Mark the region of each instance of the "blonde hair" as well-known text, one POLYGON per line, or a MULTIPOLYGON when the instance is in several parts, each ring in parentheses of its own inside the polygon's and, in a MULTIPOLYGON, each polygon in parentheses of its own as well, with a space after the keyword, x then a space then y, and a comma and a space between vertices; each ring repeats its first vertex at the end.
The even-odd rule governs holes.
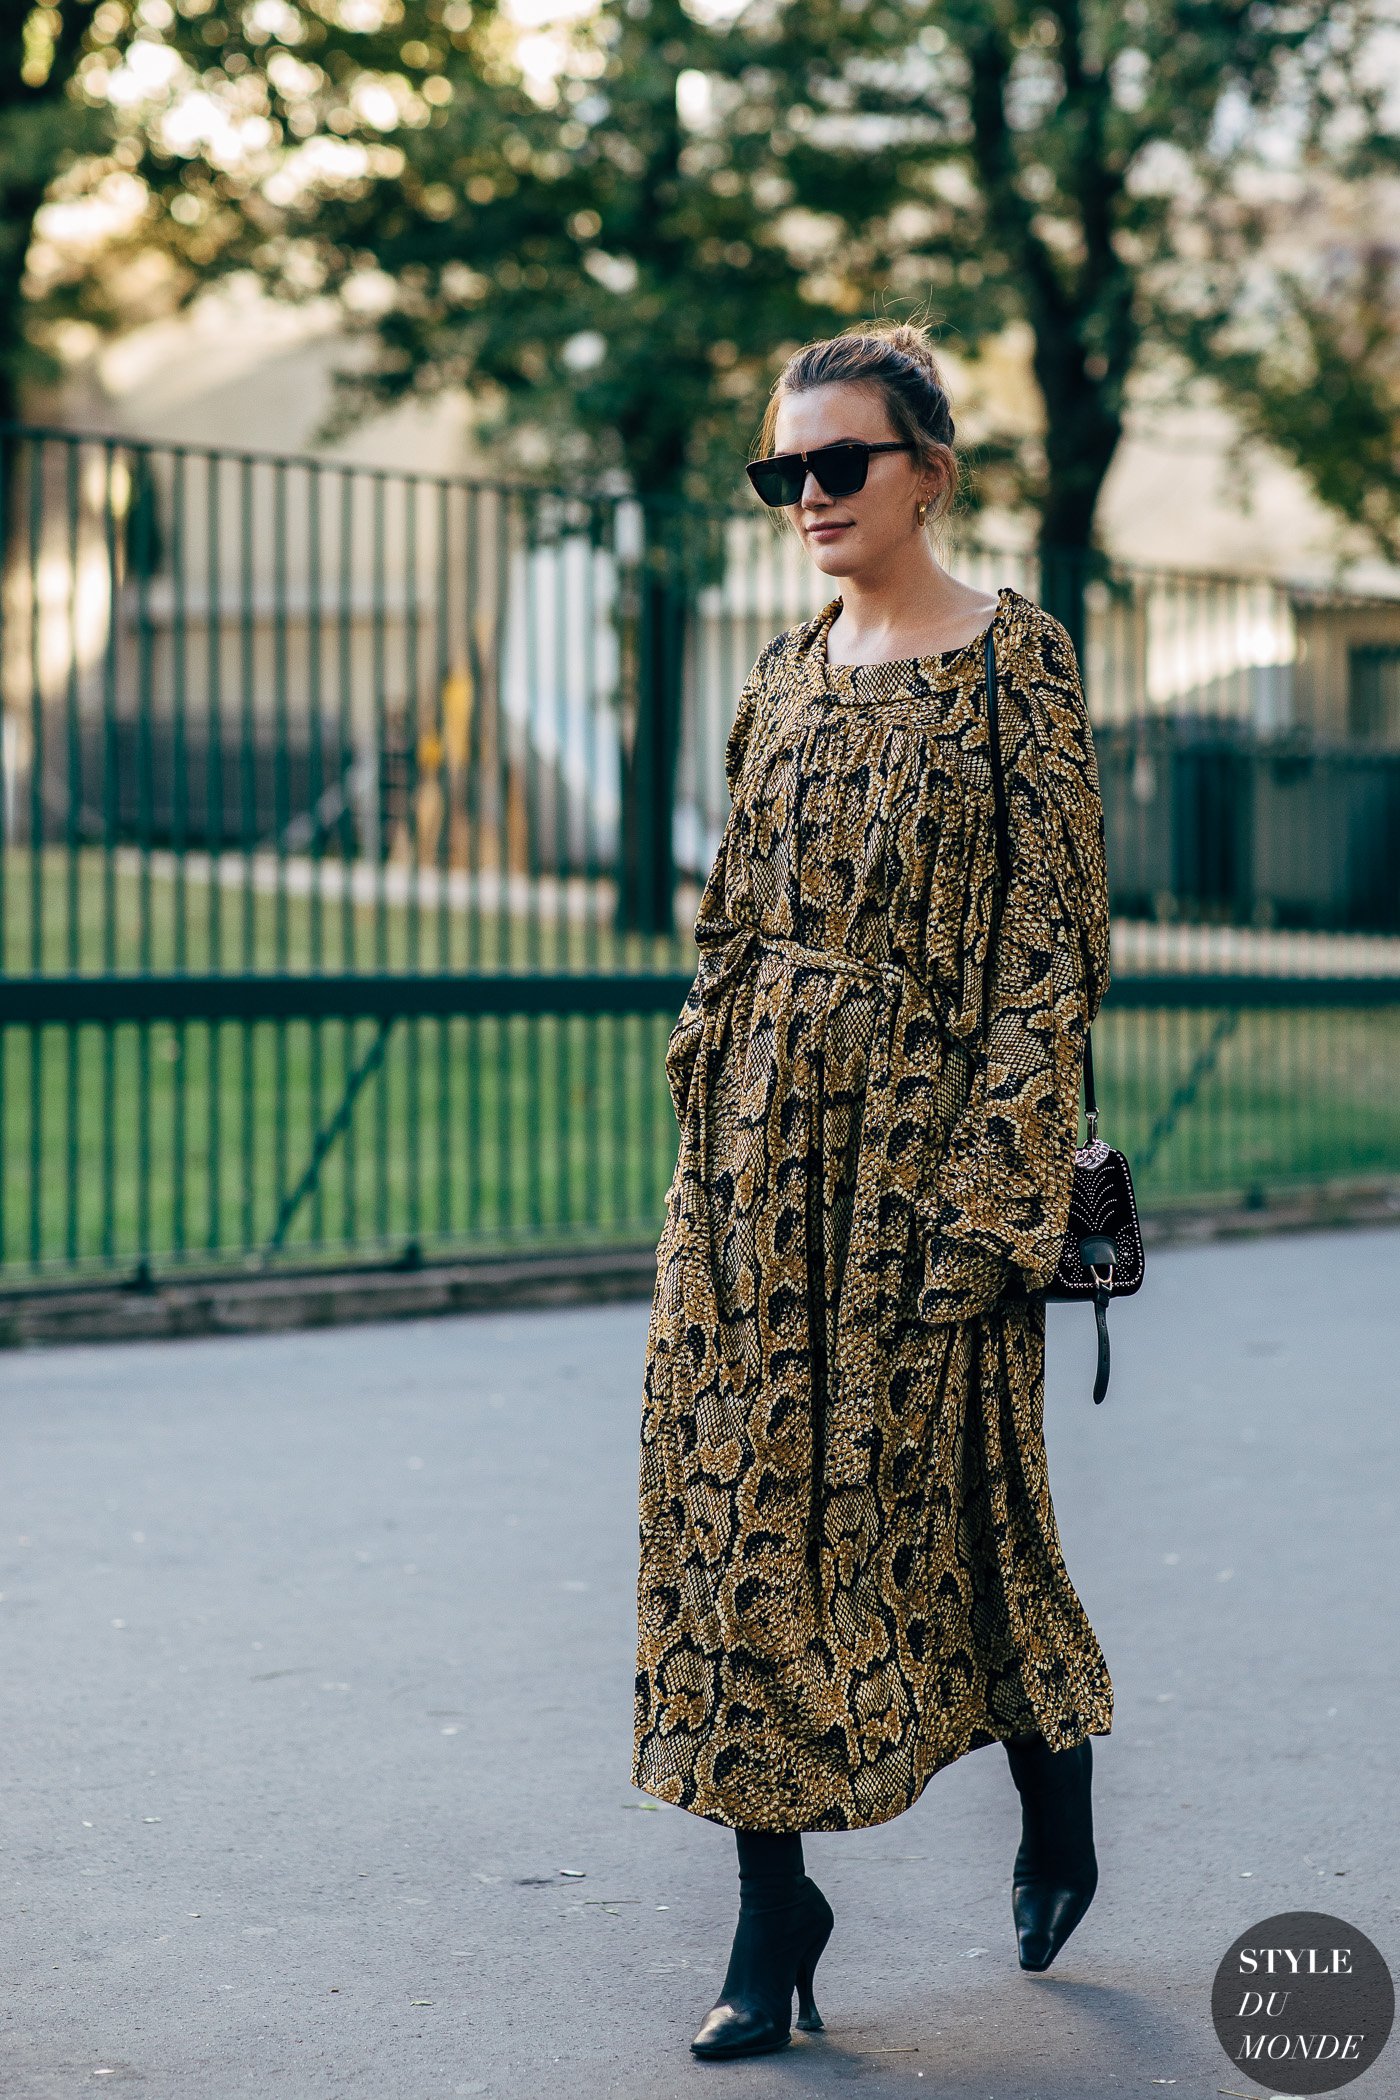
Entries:
MULTIPOLYGON (((920 322, 879 320, 803 346, 790 356, 773 386, 751 458, 763 458, 773 451, 776 420, 783 396, 842 381, 879 387, 894 435, 913 446, 918 469, 941 468, 941 488, 930 515, 934 521, 946 515, 957 499, 960 465, 954 449, 954 425, 948 391, 933 351, 928 329, 920 322)), ((775 514, 780 525, 788 523, 782 512, 775 514)))

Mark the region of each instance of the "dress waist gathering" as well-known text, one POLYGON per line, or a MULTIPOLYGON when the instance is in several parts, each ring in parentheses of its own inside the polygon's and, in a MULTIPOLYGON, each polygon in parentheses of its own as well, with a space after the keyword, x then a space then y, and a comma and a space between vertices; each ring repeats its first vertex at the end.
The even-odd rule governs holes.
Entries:
POLYGON ((854 957, 840 951, 803 944, 790 937, 768 933, 758 927, 741 927, 734 938, 747 938, 763 946, 779 950, 797 961, 835 969, 852 975, 882 979, 897 990, 902 989, 907 972, 902 966, 874 958, 854 957))

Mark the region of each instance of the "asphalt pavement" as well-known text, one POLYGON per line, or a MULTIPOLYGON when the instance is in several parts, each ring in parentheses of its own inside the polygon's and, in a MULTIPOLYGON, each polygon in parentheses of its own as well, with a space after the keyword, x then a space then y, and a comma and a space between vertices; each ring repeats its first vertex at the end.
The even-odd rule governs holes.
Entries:
MULTIPOLYGON (((979 1750, 935 1778, 909 1813, 870 1832, 809 1836, 806 1856, 838 1919, 816 1981, 827 2031, 759 2062, 699 2065, 686 2044, 719 1990, 736 1904, 732 1838, 715 1825, 648 1801, 629 1786, 636 1532, 636 1439, 646 1304, 476 1315, 278 1336, 54 1348, 0 1358, 0 2094, 36 2100, 127 2088, 152 2100, 397 2100, 826 2095, 1052 2100, 1261 2093, 1224 2055, 1210 2022, 1210 1981, 1234 1936, 1277 1912, 1318 1909, 1368 1934, 1399 1969, 1400 1232, 1379 1230, 1156 1251, 1142 1296, 1114 1309, 1114 1383, 1104 1407, 1091 1405, 1092 1319, 1079 1307, 1052 1308, 1047 1432, 1065 1554, 1115 1677, 1115 1730, 1095 1744, 1101 1890, 1087 1918, 1046 1977, 1018 1971, 1008 1905, 1017 1805, 1001 1749, 979 1750)), ((1400 2038, 1350 2090, 1369 2097, 1400 2093, 1400 2038)))

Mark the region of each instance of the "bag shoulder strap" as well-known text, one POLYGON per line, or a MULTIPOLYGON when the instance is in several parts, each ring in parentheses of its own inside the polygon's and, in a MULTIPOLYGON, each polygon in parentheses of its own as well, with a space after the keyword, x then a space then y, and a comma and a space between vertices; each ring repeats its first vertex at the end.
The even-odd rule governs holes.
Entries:
MULTIPOLYGON (((984 644, 985 680, 994 825, 1003 894, 1010 887, 1011 859, 1008 814, 998 701, 998 684, 993 629, 989 625, 984 644)), ((1091 1031, 1086 1031, 1082 1072, 1084 1103, 1088 1135, 1091 1144, 1097 1136, 1098 1113, 1093 1069, 1091 1031)))
POLYGON ((994 827, 1003 888, 1009 887, 1011 863, 1008 817, 999 721, 997 673, 993 632, 990 626, 986 632, 984 652, 986 700, 988 718, 989 750, 993 797, 994 827))

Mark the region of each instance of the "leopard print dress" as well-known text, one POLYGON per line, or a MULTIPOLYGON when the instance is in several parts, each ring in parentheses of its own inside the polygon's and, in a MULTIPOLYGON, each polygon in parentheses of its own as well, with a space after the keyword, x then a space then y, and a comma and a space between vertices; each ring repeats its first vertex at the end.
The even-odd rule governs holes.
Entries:
POLYGON ((643 1383, 634 1784, 723 1825, 779 1832, 868 1827, 905 1811, 937 1770, 978 1745, 1036 1731, 1059 1749, 1111 1728, 1112 1688, 1102 1652, 1065 1568, 1049 1489, 1043 1435, 1044 1300, 1067 1217, 1083 1042, 1108 980, 1108 920, 1098 773, 1073 650, 1064 628, 1017 591, 1001 591, 993 622, 1012 867, 1000 911, 982 644, 889 665, 832 666, 824 640, 841 600, 767 644, 745 683, 725 754, 732 806, 695 923, 700 967, 669 1041, 665 1064, 681 1136, 660 1242, 643 1383))

